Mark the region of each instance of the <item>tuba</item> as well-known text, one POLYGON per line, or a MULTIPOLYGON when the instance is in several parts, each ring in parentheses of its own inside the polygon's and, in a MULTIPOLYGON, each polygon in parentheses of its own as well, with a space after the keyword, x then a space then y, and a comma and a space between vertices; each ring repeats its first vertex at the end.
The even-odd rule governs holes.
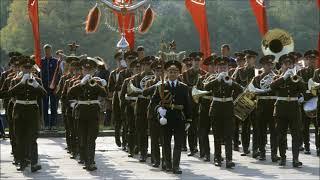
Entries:
POLYGON ((294 49, 294 42, 292 36, 287 32, 281 29, 276 29, 269 30, 265 35, 262 40, 261 47, 264 55, 274 55, 275 57, 276 62, 278 62, 278 60, 282 55, 287 54, 293 51, 294 49))

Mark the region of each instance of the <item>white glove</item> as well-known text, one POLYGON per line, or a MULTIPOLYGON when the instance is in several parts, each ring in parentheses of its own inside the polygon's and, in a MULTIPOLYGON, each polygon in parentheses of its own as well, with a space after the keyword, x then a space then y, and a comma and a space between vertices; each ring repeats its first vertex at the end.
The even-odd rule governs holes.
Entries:
POLYGON ((91 78, 90 74, 88 74, 84 76, 80 83, 83 85, 86 83, 87 83, 87 81, 91 78))
POLYGON ((233 81, 231 80, 233 79, 230 79, 224 83, 229 84, 227 85, 231 86, 233 81))
POLYGON ((120 65, 125 68, 127 67, 127 64, 125 60, 120 60, 120 65))
POLYGON ((25 84, 27 80, 28 78, 29 80, 30 76, 29 74, 24 74, 21 80, 21 83, 25 84))
POLYGON ((292 74, 293 76, 293 74, 292 70, 287 70, 283 76, 283 77, 285 80, 291 76, 292 74))
POLYGON ((304 102, 304 97, 302 95, 298 100, 298 101, 300 104, 304 102))
POLYGON ((39 84, 34 78, 33 81, 31 85, 32 86, 35 88, 39 87, 39 84))
POLYGON ((186 123, 185 126, 185 131, 187 131, 189 129, 190 125, 190 123, 186 123))
POLYGON ((157 111, 161 117, 165 117, 166 113, 167 110, 165 108, 161 107, 160 106, 157 110, 157 111))
POLYGON ((108 84, 107 83, 105 79, 101 79, 100 81, 102 86, 104 87, 108 84))
POLYGON ((159 121, 160 124, 162 125, 166 125, 167 123, 167 119, 163 117, 161 117, 159 121))

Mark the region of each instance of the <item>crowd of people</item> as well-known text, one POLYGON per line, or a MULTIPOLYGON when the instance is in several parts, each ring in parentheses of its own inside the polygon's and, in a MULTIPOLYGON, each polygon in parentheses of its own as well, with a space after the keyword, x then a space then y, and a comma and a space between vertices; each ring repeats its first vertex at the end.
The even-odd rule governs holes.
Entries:
MULTIPOLYGON (((42 169, 38 162, 37 137, 41 122, 44 121, 45 130, 56 130, 57 106, 60 100, 66 139, 66 149, 72 159, 77 159, 79 163, 84 165, 84 169, 92 171, 97 169, 95 162, 95 141, 99 132, 99 123, 105 113, 115 127, 115 142, 117 146, 128 153, 128 157, 139 155, 139 161, 143 163, 148 159, 149 135, 151 140, 151 165, 156 168, 160 167, 165 171, 181 174, 180 159, 182 151, 189 151, 188 156, 198 156, 206 162, 210 162, 210 148, 214 146, 214 165, 221 166, 224 159, 226 168, 235 168, 232 156, 233 151, 241 151, 243 156, 251 156, 262 161, 266 161, 266 145, 269 140, 267 134, 270 133, 271 160, 282 166, 286 166, 287 137, 288 127, 292 138, 293 167, 301 167, 303 163, 299 161, 299 151, 310 154, 310 123, 314 124, 317 153, 320 156, 319 128, 319 120, 317 116, 319 105, 311 115, 303 108, 306 103, 319 96, 320 69, 316 69, 316 63, 320 53, 316 50, 309 50, 304 53, 292 52, 283 55, 278 59, 273 55, 260 55, 252 50, 248 49, 234 53, 234 58, 230 54, 230 46, 226 44, 222 45, 220 55, 214 53, 205 59, 202 52, 193 52, 182 59, 167 59, 164 54, 146 56, 144 46, 139 46, 136 50, 118 51, 113 55, 117 67, 109 73, 103 59, 99 57, 77 56, 73 53, 65 56, 62 51, 56 51, 57 59, 52 54, 52 47, 48 44, 43 47, 45 56, 41 61, 41 68, 36 68, 34 58, 15 52, 9 53, 9 63, 10 69, 2 73, 0 81, 0 96, 3 100, 8 124, 14 164, 19 165, 18 170, 23 171, 30 162, 32 172, 42 169), (239 106, 236 100, 248 94, 254 95, 251 99, 254 103, 254 108, 247 112, 245 118, 238 117, 236 110, 239 106), (213 135, 214 145, 209 144, 210 131, 213 135), (221 148, 224 144, 225 157, 222 156, 221 148), (173 153, 171 144, 172 136, 174 140, 173 153)), ((75 53, 76 45, 72 44, 73 50, 75 53)), ((173 44, 171 51, 175 50, 173 44)))

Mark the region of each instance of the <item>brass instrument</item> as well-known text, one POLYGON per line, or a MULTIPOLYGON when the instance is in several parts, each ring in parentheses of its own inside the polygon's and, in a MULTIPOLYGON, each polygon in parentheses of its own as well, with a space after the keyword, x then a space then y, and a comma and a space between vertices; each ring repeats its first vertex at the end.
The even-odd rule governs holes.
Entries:
POLYGON ((155 78, 155 75, 148 75, 143 78, 142 79, 139 84, 141 88, 141 89, 145 89, 146 85, 146 82, 150 80, 155 78))
POLYGON ((269 90, 270 88, 270 84, 272 83, 273 79, 276 75, 276 72, 275 74, 272 70, 268 75, 264 76, 260 81, 260 88, 263 90, 269 90))
POLYGON ((88 81, 89 86, 93 87, 97 85, 97 80, 94 78, 92 78, 89 80, 88 81))
POLYGON ((27 80, 27 84, 31 86, 33 83, 34 83, 35 79, 31 78, 27 80))
POLYGON ((317 96, 318 92, 320 89, 320 83, 318 83, 312 80, 314 79, 310 78, 308 82, 308 88, 313 96, 317 96))
POLYGON ((133 85, 132 80, 130 80, 127 86, 127 95, 129 96, 133 96, 135 94, 141 94, 143 90, 139 88, 137 88, 137 87, 133 85))
POLYGON ((281 29, 277 29, 277 28, 268 31, 263 38, 261 47, 264 55, 274 55, 275 57, 275 61, 278 62, 278 59, 283 55, 293 51, 294 49, 294 42, 292 36, 287 32, 281 29))
POLYGON ((199 98, 208 94, 210 94, 210 91, 205 91, 197 89, 195 86, 192 88, 192 92, 191 92, 193 100, 195 101, 193 102, 199 103, 199 98))

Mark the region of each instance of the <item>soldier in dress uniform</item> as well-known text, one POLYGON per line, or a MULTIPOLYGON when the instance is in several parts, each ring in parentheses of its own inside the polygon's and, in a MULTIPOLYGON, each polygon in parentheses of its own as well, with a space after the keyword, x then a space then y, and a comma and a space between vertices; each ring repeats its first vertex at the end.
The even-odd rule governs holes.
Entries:
MULTIPOLYGON (((129 68, 127 68, 128 65, 126 64, 130 64, 130 61, 138 57, 138 53, 135 51, 127 51, 124 55, 124 60, 121 60, 122 67, 124 67, 119 73, 119 77, 116 83, 116 87, 118 88, 119 86, 118 96, 120 101, 120 94, 121 88, 125 79, 132 76, 132 70, 129 68)), ((126 116, 122 115, 122 114, 124 111, 120 105, 120 112, 122 116, 121 117, 115 124, 115 134, 117 137, 117 139, 121 139, 120 138, 120 134, 121 132, 122 140, 122 144, 120 140, 118 143, 120 142, 120 146, 118 145, 120 148, 122 145, 122 149, 125 150, 126 150, 127 144, 127 138, 126 140, 127 131, 126 116), (121 131, 122 128, 122 133, 121 131)))
POLYGON ((277 150, 278 146, 277 139, 276 123, 275 119, 273 115, 274 105, 276 97, 269 87, 273 79, 277 74, 273 72, 275 56, 271 55, 266 55, 261 58, 259 62, 262 66, 263 72, 254 78, 249 86, 253 86, 252 90, 257 96, 257 107, 256 111, 257 115, 257 119, 259 119, 257 126, 257 130, 259 134, 259 138, 258 143, 259 141, 260 160, 266 160, 266 151, 265 149, 266 143, 265 139, 267 139, 267 127, 269 127, 270 137, 271 154, 271 158, 272 162, 276 162, 280 159, 277 155, 277 150))
POLYGON ((104 86, 108 85, 104 79, 97 78, 93 76, 97 67, 97 61, 93 58, 88 57, 81 61, 82 67, 82 73, 84 77, 76 82, 73 85, 68 92, 68 96, 78 100, 77 105, 78 114, 79 122, 80 141, 81 147, 84 153, 85 169, 92 171, 97 169, 94 161, 95 149, 95 141, 98 135, 99 129, 99 119, 100 109, 98 97, 106 97, 107 93, 104 86))
POLYGON ((111 71, 108 82, 108 89, 109 95, 110 97, 112 93, 112 111, 111 118, 113 123, 115 127, 115 141, 118 147, 121 147, 120 132, 121 130, 119 126, 121 119, 121 114, 119 96, 119 92, 121 89, 121 85, 120 87, 118 83, 117 85, 118 78, 119 80, 119 75, 122 70, 126 68, 126 64, 125 60, 122 60, 122 54, 121 52, 117 52, 114 56, 114 60, 115 59, 117 64, 117 68, 112 71, 111 71))
MULTIPOLYGON (((199 140, 200 154, 200 158, 204 158, 205 163, 206 162, 210 162, 210 153, 209 134, 212 125, 211 118, 209 114, 210 104, 211 104, 212 96, 210 95, 205 95, 199 98, 199 140)), ((200 77, 197 83, 196 88, 200 90, 204 90, 204 86, 211 81, 216 77, 216 70, 214 62, 215 56, 210 56, 204 60, 203 64, 207 66, 208 68, 208 73, 200 77)))
MULTIPOLYGON (((314 74, 317 58, 319 56, 319 52, 316 50, 309 50, 304 53, 305 62, 306 61, 308 61, 308 66, 300 70, 297 74, 301 77, 302 77, 302 81, 305 83, 306 87, 310 78, 311 79, 314 75, 314 74)), ((315 131, 318 132, 318 126, 317 119, 315 118, 311 118, 306 115, 302 106, 301 111, 303 126, 303 132, 302 137, 304 144, 305 154, 311 154, 310 149, 310 130, 309 132, 310 126, 311 121, 315 127, 315 131)), ((313 96, 310 91, 311 90, 307 90, 307 91, 303 93, 304 101, 305 102, 306 102, 312 98, 313 98, 313 96)), ((317 133, 315 133, 315 140, 316 148, 319 149, 319 140, 318 142, 319 137, 317 133)))
MULTIPOLYGON (((140 153, 140 157, 139 161, 141 162, 145 162, 147 157, 148 141, 148 122, 146 109, 147 109, 150 99, 146 97, 141 94, 142 95, 139 95, 135 105, 136 128, 136 129, 138 140, 138 145, 140 153)), ((142 64, 143 68, 142 72, 134 76, 132 80, 133 85, 137 88, 143 90, 145 87, 146 81, 154 77, 153 73, 151 69, 151 63, 155 61, 155 57, 153 56, 146 56, 139 62, 142 64)))
POLYGON ((294 71, 294 61, 292 57, 286 54, 279 57, 279 62, 281 65, 284 72, 271 83, 270 88, 275 92, 277 96, 277 100, 275 104, 275 108, 274 112, 277 119, 277 128, 279 135, 279 149, 281 158, 279 165, 284 167, 286 164, 286 152, 287 130, 289 126, 292 138, 293 167, 299 167, 303 165, 299 160, 299 140, 301 123, 300 120, 300 112, 299 105, 298 101, 300 94, 306 91, 306 85, 302 82, 301 77, 297 76, 294 71))
MULTIPOLYGON (((235 52, 234 55, 235 55, 235 59, 237 63, 237 67, 235 68, 231 68, 228 73, 231 78, 234 78, 237 73, 239 69, 244 67, 246 62, 245 57, 245 53, 241 52, 235 52)), ((239 133, 240 124, 240 120, 238 118, 234 117, 235 121, 234 135, 233 144, 233 148, 235 151, 239 151, 239 146, 241 143, 239 133)), ((235 96, 234 98, 236 98, 235 96)))
MULTIPOLYGON (((9 90, 11 82, 12 79, 18 76, 18 74, 20 71, 20 58, 22 54, 18 52, 10 52, 9 54, 10 60, 9 59, 10 70, 6 71, 1 74, 1 91, 0 89, 1 94, 5 93, 9 90)), ((10 97, 1 97, 3 100, 3 106, 6 112, 6 118, 9 129, 9 134, 10 142, 12 149, 11 153, 14 157, 13 164, 18 164, 18 161, 16 157, 16 148, 14 128, 14 122, 12 119, 13 102, 10 97)))
MULTIPOLYGON (((193 87, 194 86, 195 86, 200 76, 207 74, 204 70, 200 69, 200 61, 201 61, 203 57, 203 53, 199 52, 193 52, 189 54, 189 58, 191 58, 193 63, 192 68, 191 68, 186 71, 182 73, 182 82, 184 82, 189 88, 189 92, 191 97, 191 91, 193 87)), ((193 102, 192 108, 193 114, 191 126, 188 131, 188 142, 190 150, 190 152, 187 156, 192 156, 196 153, 198 152, 197 146, 198 130, 198 113, 199 107, 197 103, 193 102)))
MULTIPOLYGON (((80 60, 75 58, 73 62, 71 62, 70 68, 74 67, 74 71, 72 76, 65 81, 61 95, 61 101, 65 103, 66 111, 66 119, 68 126, 68 131, 67 129, 69 136, 69 146, 71 155, 70 159, 75 159, 79 153, 79 141, 78 124, 77 120, 74 115, 74 108, 76 104, 76 99, 72 99, 72 98, 68 96, 68 92, 71 87, 72 87, 74 82, 82 78, 80 60)), ((80 153, 80 162, 84 162, 81 155, 80 153)))
MULTIPOLYGON (((249 149, 250 141, 251 123, 253 128, 252 148, 253 152, 252 155, 255 159, 259 154, 258 149, 258 144, 257 140, 258 140, 255 124, 254 110, 246 120, 242 122, 242 128, 241 139, 243 148, 243 152, 242 156, 245 156, 250 153, 249 149)), ((255 68, 256 58, 259 54, 254 51, 250 50, 244 50, 243 53, 245 54, 246 64, 243 68, 239 68, 236 74, 234 74, 235 81, 239 83, 242 87, 247 87, 247 86, 255 76, 255 68)))
POLYGON ((226 164, 226 168, 231 168, 236 165, 232 162, 232 143, 234 126, 233 115, 234 117, 233 106, 233 96, 242 93, 242 87, 237 83, 232 80, 228 74, 228 65, 229 59, 226 57, 219 57, 215 59, 215 65, 217 66, 219 75, 216 79, 210 82, 204 86, 205 90, 212 92, 212 97, 213 95, 211 106, 210 113, 213 117, 214 128, 215 165, 217 166, 221 166, 222 157, 221 156, 221 144, 224 140, 225 144, 226 164))
POLYGON ((159 105, 155 108, 161 118, 160 117, 160 122, 163 135, 163 143, 162 147, 164 152, 165 164, 166 165, 162 167, 167 171, 173 171, 174 174, 181 174, 182 172, 179 166, 180 164, 181 151, 184 131, 188 129, 192 120, 192 106, 190 93, 187 85, 179 81, 178 77, 181 72, 182 65, 179 61, 172 60, 165 63, 165 67, 167 75, 168 81, 164 84, 157 87, 155 93, 152 97, 151 103, 157 104, 159 105), (174 140, 173 161, 171 161, 172 157, 171 153, 171 142, 172 136, 174 136, 174 140))
POLYGON ((37 140, 40 123, 40 114, 38 102, 37 100, 45 96, 46 92, 42 85, 41 79, 34 77, 31 72, 32 68, 35 63, 29 56, 21 56, 21 61, 23 76, 16 77, 12 80, 10 88, 6 95, 6 96, 15 98, 15 103, 13 109, 13 114, 12 116, 15 123, 15 132, 17 147, 17 157, 20 161, 20 167, 16 170, 22 171, 26 168, 29 160, 31 163, 31 171, 33 172, 37 171, 41 169, 41 167, 38 163, 38 155, 37 140))
MULTIPOLYGON (((182 68, 182 72, 183 72, 191 68, 192 68, 192 59, 189 57, 185 57, 182 61, 182 62, 184 66, 182 68)), ((182 149, 182 151, 187 151, 187 145, 186 147, 187 143, 187 132, 185 132, 183 144, 182 149)))
POLYGON ((120 96, 121 108, 126 117, 125 118, 125 123, 127 127, 127 131, 126 138, 128 142, 128 157, 133 157, 135 153, 134 152, 135 147, 137 146, 136 137, 135 117, 133 116, 134 112, 135 102, 136 104, 137 96, 142 92, 128 92, 128 89, 130 89, 130 84, 133 77, 135 75, 141 72, 141 65, 136 56, 132 56, 133 59, 128 61, 130 62, 129 67, 130 68, 132 72, 132 76, 125 79, 124 81, 120 92, 120 96))
MULTIPOLYGON (((160 147, 159 145, 162 140, 160 134, 160 124, 156 114, 155 115, 154 110, 157 104, 154 104, 150 102, 147 109, 147 118, 149 122, 149 131, 151 139, 151 162, 153 167, 159 167, 160 165, 160 147)), ((162 62, 160 60, 156 60, 151 64, 151 68, 153 72, 154 76, 155 77, 151 79, 146 82, 146 85, 142 95, 146 97, 151 97, 159 84, 161 79, 162 66, 162 62)))
POLYGON ((69 67, 67 68, 65 68, 64 74, 59 81, 57 86, 55 90, 55 93, 60 100, 61 98, 61 112, 63 117, 65 130, 65 133, 67 148, 66 148, 69 154, 71 151, 71 138, 70 125, 67 120, 67 112, 66 114, 67 106, 68 103, 67 103, 65 98, 62 98, 62 93, 64 85, 67 79, 69 79, 73 77, 75 69, 78 68, 77 64, 77 62, 81 60, 78 57, 74 56, 70 56, 66 57, 66 62, 65 67, 69 67))

